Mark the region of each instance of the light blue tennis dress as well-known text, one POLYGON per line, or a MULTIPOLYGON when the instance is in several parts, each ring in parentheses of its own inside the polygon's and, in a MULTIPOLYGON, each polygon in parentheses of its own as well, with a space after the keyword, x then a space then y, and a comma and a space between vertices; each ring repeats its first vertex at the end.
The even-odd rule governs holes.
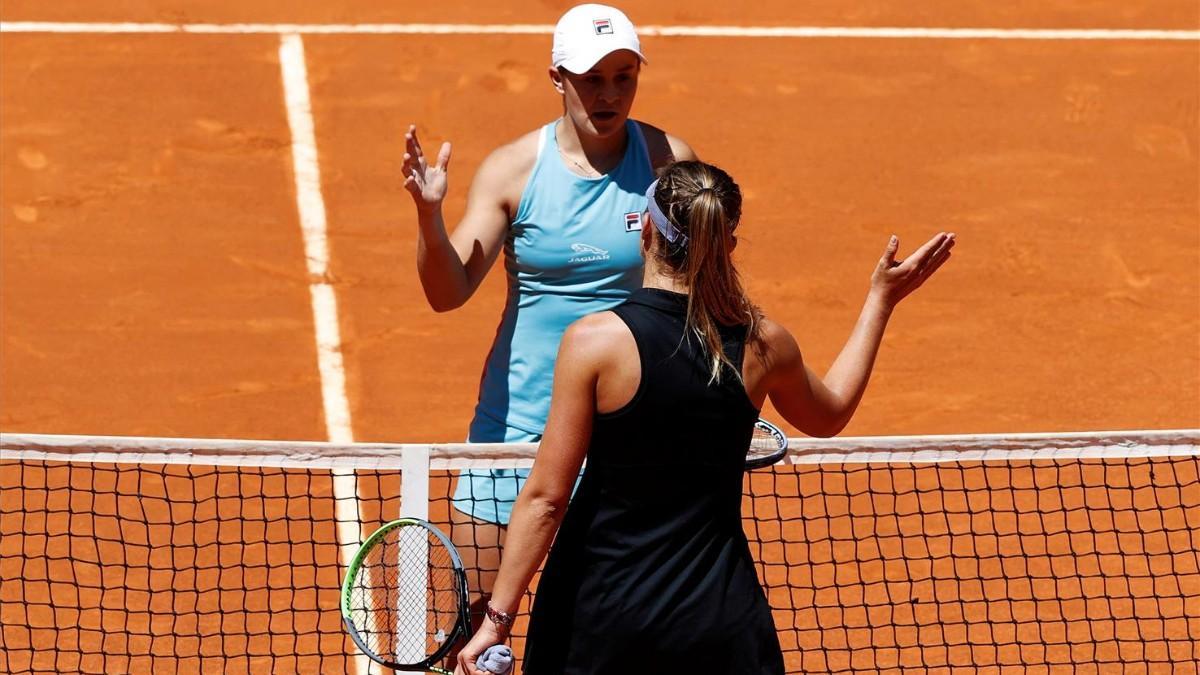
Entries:
MULTIPOLYGON (((626 122, 628 140, 622 162, 609 174, 592 179, 571 172, 563 162, 555 136, 556 120, 541 129, 537 158, 506 240, 503 256, 508 284, 507 300, 495 339, 485 364, 478 401, 469 434, 470 442, 538 442, 544 430, 550 404, 555 358, 564 330, 580 317, 617 306, 641 286, 640 223, 646 204, 645 191, 655 176, 640 126, 631 119, 626 122)), ((507 525, 516 496, 529 472, 525 470, 473 470, 462 473, 452 501, 459 510, 481 520, 507 525)))

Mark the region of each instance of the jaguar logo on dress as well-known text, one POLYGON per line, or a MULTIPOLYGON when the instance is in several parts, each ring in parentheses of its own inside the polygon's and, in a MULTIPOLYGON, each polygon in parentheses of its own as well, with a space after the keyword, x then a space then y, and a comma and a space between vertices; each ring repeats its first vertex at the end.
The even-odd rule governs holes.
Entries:
POLYGON ((624 215, 625 229, 626 232, 640 231, 642 228, 642 220, 641 213, 635 212, 631 212, 624 215))
POLYGON ((611 257, 607 250, 587 244, 579 243, 573 243, 570 248, 578 255, 572 257, 567 261, 570 263, 578 263, 594 261, 607 260, 611 257))

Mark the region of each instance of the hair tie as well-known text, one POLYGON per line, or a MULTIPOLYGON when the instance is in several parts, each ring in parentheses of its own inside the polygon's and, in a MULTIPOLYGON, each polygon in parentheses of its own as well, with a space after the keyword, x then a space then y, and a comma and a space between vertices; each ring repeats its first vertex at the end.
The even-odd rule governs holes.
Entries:
POLYGON ((658 180, 654 180, 646 190, 647 208, 651 221, 659 232, 666 238, 669 243, 676 244, 681 247, 686 247, 688 243, 688 236, 675 226, 665 214, 657 202, 655 196, 658 180))

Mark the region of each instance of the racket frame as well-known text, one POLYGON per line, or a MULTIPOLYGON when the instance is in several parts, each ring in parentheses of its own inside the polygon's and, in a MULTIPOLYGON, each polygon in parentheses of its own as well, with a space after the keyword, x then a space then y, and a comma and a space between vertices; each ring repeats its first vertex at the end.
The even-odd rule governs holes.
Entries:
POLYGON ((343 622, 350 636, 360 651, 374 661, 388 668, 408 672, 430 672, 452 675, 451 671, 433 665, 445 656, 459 639, 468 639, 471 634, 469 610, 469 591, 466 572, 458 552, 448 537, 434 525, 422 519, 405 517, 384 524, 367 537, 349 563, 343 582, 340 606, 343 622), (461 590, 458 597, 458 609, 456 621, 447 637, 436 651, 421 661, 409 664, 396 663, 376 654, 368 647, 351 619, 351 595, 354 588, 353 583, 370 550, 391 531, 397 528, 418 526, 435 535, 449 553, 454 575, 461 590))
POLYGON ((755 430, 765 432, 775 439, 779 449, 770 454, 751 458, 748 454, 745 465, 745 470, 749 471, 774 465, 786 457, 788 452, 788 438, 782 430, 770 422, 760 418, 755 423, 755 430))

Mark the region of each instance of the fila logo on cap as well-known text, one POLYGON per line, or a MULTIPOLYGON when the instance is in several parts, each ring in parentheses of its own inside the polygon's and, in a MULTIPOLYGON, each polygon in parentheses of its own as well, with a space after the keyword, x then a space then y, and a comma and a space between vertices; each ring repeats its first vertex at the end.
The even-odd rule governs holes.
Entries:
POLYGON ((624 215, 625 227, 626 232, 638 231, 642 229, 641 222, 641 213, 635 212, 631 212, 624 215))
POLYGON ((589 71, 603 58, 614 51, 627 50, 636 54, 641 62, 646 63, 635 28, 626 15, 617 8, 598 4, 588 3, 575 6, 562 15, 555 27, 551 55, 551 61, 554 68, 562 68, 572 73, 581 74, 589 71))

